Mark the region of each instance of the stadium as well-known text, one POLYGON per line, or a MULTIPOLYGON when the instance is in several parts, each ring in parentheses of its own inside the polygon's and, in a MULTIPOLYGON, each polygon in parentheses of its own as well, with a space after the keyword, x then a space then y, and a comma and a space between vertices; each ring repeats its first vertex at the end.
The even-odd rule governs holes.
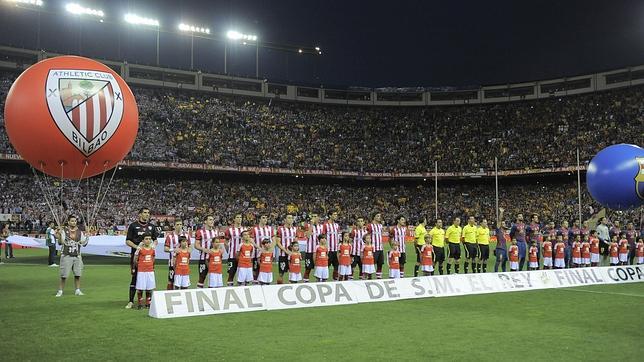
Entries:
MULTIPOLYGON (((605 19, 578 42, 568 33, 534 51, 559 48, 562 58, 507 56, 533 47, 510 44, 500 57, 492 39, 489 52, 476 45, 470 54, 436 40, 442 54, 425 49, 408 53, 431 58, 426 65, 410 56, 373 55, 370 45, 384 43, 379 52, 398 53, 392 38, 413 45, 444 33, 462 45, 477 42, 429 12, 431 6, 406 2, 397 9, 337 2, 283 3, 270 10, 256 2, 190 1, 186 3, 6 0, 0 4, 0 208, 0 352, 5 360, 123 360, 139 356, 152 359, 278 360, 514 360, 641 360, 644 319, 644 62, 641 27, 642 3, 597 4, 588 19, 605 19), (350 19, 353 12, 391 24, 373 40, 350 19), (410 29, 431 29, 417 37, 401 29, 408 18, 434 25, 409 24, 410 29), (583 64, 590 50, 609 44, 621 43, 583 64), (363 47, 344 37, 353 29, 363 47), (615 36, 596 35, 615 25, 615 36), (323 29, 333 17, 339 29, 323 29), (408 86, 416 81, 446 85, 408 86), (471 63, 458 58, 477 55, 471 63), (623 17, 621 29, 612 17, 623 17), (528 66, 512 65, 521 58, 528 66), (341 16, 331 8, 345 8, 341 16)), ((571 34, 586 26, 573 14, 583 4, 473 4, 466 19, 497 20, 486 11, 498 6, 527 24, 519 33, 559 32, 561 19, 568 19, 571 34), (556 17, 544 8, 561 9, 556 17)), ((463 11, 447 4, 434 9, 454 17, 463 11)))

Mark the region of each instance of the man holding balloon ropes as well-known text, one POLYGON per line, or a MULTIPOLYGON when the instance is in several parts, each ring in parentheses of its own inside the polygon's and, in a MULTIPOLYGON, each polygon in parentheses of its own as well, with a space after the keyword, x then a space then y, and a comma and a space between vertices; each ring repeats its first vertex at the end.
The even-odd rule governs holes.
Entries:
POLYGON ((88 239, 82 231, 78 228, 76 216, 71 215, 67 221, 67 226, 63 227, 58 227, 56 231, 56 241, 62 246, 60 264, 60 279, 59 288, 55 296, 59 297, 63 296, 63 292, 66 280, 70 272, 74 272, 75 292, 76 297, 84 295, 80 289, 80 279, 82 275, 83 263, 80 248, 87 245, 88 239))

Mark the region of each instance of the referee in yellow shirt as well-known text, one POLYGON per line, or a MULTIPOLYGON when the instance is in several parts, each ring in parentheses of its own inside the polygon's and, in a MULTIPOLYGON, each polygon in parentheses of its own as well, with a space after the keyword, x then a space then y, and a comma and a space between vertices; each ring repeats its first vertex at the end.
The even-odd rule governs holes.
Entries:
POLYGON ((460 226, 461 219, 457 217, 453 219, 453 224, 446 229, 445 238, 448 242, 448 255, 447 274, 450 274, 452 265, 454 265, 454 271, 457 275, 459 273, 459 269, 461 249, 460 247, 461 241, 462 229, 460 226))
POLYGON ((483 272, 484 274, 487 270, 487 261, 489 257, 489 251, 490 231, 486 219, 482 219, 476 232, 476 238, 478 246, 478 250, 477 273, 483 272))
POLYGON ((431 237, 431 245, 433 246, 434 254, 434 264, 435 268, 438 268, 439 274, 443 276, 443 263, 445 260, 445 231, 443 228, 442 221, 441 219, 437 219, 434 227, 428 232, 431 237))
POLYGON ((416 227, 414 231, 415 246, 416 256, 416 263, 414 267, 414 277, 417 277, 421 261, 421 252, 422 248, 425 244, 425 237, 427 233, 425 225, 426 225, 426 217, 421 217, 419 223, 416 227))
POLYGON ((472 272, 476 272, 476 261, 478 253, 476 238, 476 234, 477 228, 474 216, 469 216, 467 225, 462 228, 462 236, 464 243, 465 250, 464 273, 467 275, 470 263, 472 266, 472 272))

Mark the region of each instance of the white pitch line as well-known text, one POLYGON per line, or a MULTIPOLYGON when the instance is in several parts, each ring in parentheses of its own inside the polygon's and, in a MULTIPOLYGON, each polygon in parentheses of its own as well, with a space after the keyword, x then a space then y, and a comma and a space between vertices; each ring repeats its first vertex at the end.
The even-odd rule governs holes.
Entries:
POLYGON ((627 296, 635 297, 644 298, 644 295, 638 294, 621 293, 613 292, 607 292, 582 289, 561 288, 560 288, 556 290, 559 290, 575 292, 582 292, 600 294, 616 295, 627 296))

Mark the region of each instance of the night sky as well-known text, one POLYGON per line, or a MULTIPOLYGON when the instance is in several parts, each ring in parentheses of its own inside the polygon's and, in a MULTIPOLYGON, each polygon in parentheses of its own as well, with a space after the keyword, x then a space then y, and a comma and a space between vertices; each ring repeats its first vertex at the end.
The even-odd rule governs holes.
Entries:
MULTIPOLYGON (((322 48, 322 56, 304 55, 260 48, 260 77, 275 81, 286 81, 302 84, 333 86, 457 86, 498 84, 561 77, 644 64, 644 1, 549 1, 342 1, 320 0, 251 1, 247 0, 203 1, 192 0, 176 1, 78 1, 81 5, 103 9, 106 15, 104 24, 88 18, 76 18, 65 13, 63 1, 46 0, 40 15, 40 47, 47 50, 111 59, 125 59, 133 63, 153 64, 155 60, 156 30, 125 25, 122 19, 126 11, 157 18, 161 21, 160 48, 160 64, 185 70, 190 64, 190 36, 177 33, 179 21, 209 27, 213 33, 222 34, 231 29, 254 34, 269 42, 322 48)), ((0 44, 37 48, 38 12, 13 7, 2 1, 0 5, 0 44)), ((224 42, 195 38, 195 69, 223 73, 224 42)), ((228 63, 230 74, 255 75, 255 46, 230 45, 228 63)))

